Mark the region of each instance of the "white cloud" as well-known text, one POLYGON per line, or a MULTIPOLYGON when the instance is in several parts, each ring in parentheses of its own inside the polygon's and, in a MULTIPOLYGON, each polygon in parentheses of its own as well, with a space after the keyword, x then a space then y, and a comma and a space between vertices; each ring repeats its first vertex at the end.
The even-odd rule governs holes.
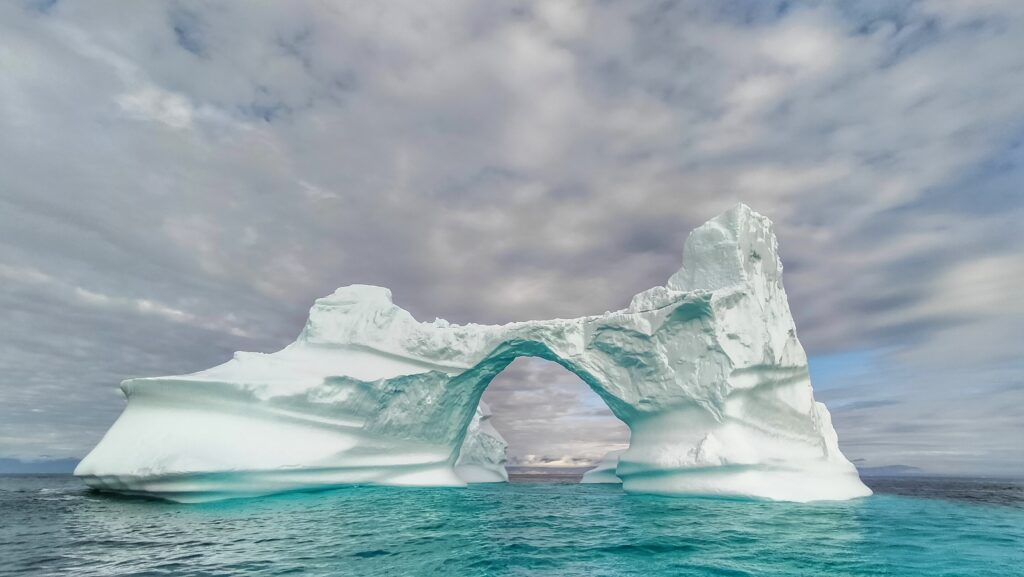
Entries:
POLYGON ((116 98, 117 104, 128 114, 138 119, 159 122, 175 129, 187 129, 192 127, 193 113, 193 108, 187 98, 180 95, 168 92, 153 86, 145 86, 136 90, 122 94, 116 98))

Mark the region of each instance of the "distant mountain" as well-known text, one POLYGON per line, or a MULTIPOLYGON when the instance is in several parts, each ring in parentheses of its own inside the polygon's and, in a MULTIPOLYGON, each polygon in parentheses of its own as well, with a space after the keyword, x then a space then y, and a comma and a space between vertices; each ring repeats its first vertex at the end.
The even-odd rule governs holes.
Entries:
POLYGON ((858 471, 861 476, 868 477, 891 476, 899 476, 922 475, 927 473, 925 471, 917 467, 905 465, 888 465, 890 466, 866 467, 858 467, 858 471))
POLYGON ((509 473, 518 474, 531 474, 536 475, 540 474, 561 475, 570 475, 577 474, 581 475, 585 472, 593 468, 593 466, 577 467, 553 467, 535 466, 507 465, 506 468, 509 473))
POLYGON ((43 460, 23 460, 11 458, 0 458, 0 474, 71 474, 80 460, 71 458, 43 460))

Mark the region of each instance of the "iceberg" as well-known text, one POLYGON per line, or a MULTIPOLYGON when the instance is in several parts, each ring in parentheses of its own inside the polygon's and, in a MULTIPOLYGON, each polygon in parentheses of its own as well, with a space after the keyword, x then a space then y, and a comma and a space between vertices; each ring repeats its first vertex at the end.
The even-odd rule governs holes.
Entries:
MULTIPOLYGON (((120 384, 128 405, 95 448, 82 460, 74 473, 95 489, 191 502, 358 484, 437 486, 462 486, 466 482, 455 469, 483 392, 494 377, 519 356, 533 356, 559 363, 590 386, 631 430, 630 445, 620 456, 614 472, 627 492, 672 495, 722 496, 794 501, 839 500, 871 494, 841 450, 827 408, 814 400, 805 353, 799 342, 783 285, 777 241, 770 220, 741 204, 692 231, 684 246, 682 267, 664 284, 637 294, 626 309, 592 316, 491 325, 421 322, 395 304, 388 288, 364 285, 345 286, 316 301, 296 342, 273 354, 239 352, 224 364, 194 374, 130 379, 120 384)), ((477 461, 477 450, 469 447, 464 464, 477 461)))
POLYGON ((468 483, 508 482, 508 474, 505 466, 507 462, 507 443, 490 421, 491 412, 487 404, 481 401, 470 423, 455 466, 455 471, 459 478, 468 483))

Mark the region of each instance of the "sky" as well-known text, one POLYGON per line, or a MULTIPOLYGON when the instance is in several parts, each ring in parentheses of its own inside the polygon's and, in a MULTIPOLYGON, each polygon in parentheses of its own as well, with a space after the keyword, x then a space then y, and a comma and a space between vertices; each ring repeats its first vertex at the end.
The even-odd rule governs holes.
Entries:
MULTIPOLYGON (((906 465, 937 473, 1024 474, 1024 225, 1024 3, 1017 0, 624 2, 418 0, 414 2, 78 2, 23 0, 0 4, 0 459, 81 458, 124 408, 118 383, 128 377, 188 373, 222 363, 236 350, 273 352, 295 339, 314 299, 350 283, 380 284, 419 319, 491 323, 593 314, 625 307, 634 293, 663 283, 678 267, 687 231, 740 201, 773 219, 786 269, 785 283, 819 400, 830 406, 844 453, 862 467, 906 465)), ((555 364, 519 359, 485 393, 516 464, 586 464, 627 442, 628 431, 579 380, 555 364)))

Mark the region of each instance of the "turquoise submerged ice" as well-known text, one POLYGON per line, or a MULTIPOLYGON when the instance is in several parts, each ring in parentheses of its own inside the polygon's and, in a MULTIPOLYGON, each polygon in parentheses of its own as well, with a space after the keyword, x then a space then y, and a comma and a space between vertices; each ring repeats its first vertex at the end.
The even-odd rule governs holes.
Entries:
POLYGON ((709 495, 794 501, 839 500, 871 494, 840 450, 827 408, 814 400, 806 363, 782 283, 782 266, 771 222, 742 204, 697 228, 685 243, 682 268, 664 284, 636 295, 626 309, 595 316, 489 325, 454 325, 442 320, 422 324, 393 302, 389 289, 355 284, 317 300, 297 341, 274 354, 238 353, 227 363, 196 374, 127 380, 121 385, 129 401, 124 412, 75 472, 91 486, 108 491, 151 495, 178 501, 199 501, 350 484, 458 486, 466 482, 454 469, 480 399, 489 382, 518 356, 534 356, 557 362, 586 382, 631 430, 630 446, 618 458, 614 473, 626 492, 674 495, 709 495))
POLYGON ((1017 487, 1017 505, 985 503, 984 491, 957 489, 961 501, 885 494, 882 486, 873 497, 838 502, 794 503, 628 495, 615 485, 488 484, 459 488, 349 487, 312 494, 287 494, 258 500, 228 501, 187 506, 146 499, 125 499, 90 493, 75 479, 0 478, 0 574, 35 576, 167 575, 177 577, 224 575, 271 576, 275 575, 386 577, 705 577, 1009 577, 1022 575, 1024 556, 1024 493, 1017 487))

